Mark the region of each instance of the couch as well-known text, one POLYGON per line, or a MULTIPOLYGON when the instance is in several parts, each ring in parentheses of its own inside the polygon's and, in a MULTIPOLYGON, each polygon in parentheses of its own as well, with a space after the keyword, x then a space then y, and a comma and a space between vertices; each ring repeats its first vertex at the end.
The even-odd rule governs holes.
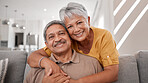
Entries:
POLYGON ((135 54, 130 54, 120 55, 119 58, 119 64, 120 62, 119 67, 118 81, 114 82, 115 83, 148 83, 148 51, 140 50, 142 51, 139 51, 135 54))
POLYGON ((10 51, 6 50, 8 51, 4 50, 0 50, 0 60, 7 58, 8 58, 8 62, 7 71, 5 77, 4 83, 23 83, 25 72, 29 70, 29 67, 27 70, 26 67, 28 53, 24 51, 10 51))
MULTIPOLYGON (((119 66, 119 70, 118 81, 114 82, 115 83, 148 83, 148 51, 140 51, 135 54, 130 54, 120 55, 119 58, 119 62, 120 62, 119 66)), ((29 70, 30 69, 28 65, 26 64, 27 60, 27 52, 21 51, 0 51, 0 59, 8 58, 9 59, 8 68, 5 79, 5 83, 23 83, 24 77, 25 79, 26 74, 29 70)))

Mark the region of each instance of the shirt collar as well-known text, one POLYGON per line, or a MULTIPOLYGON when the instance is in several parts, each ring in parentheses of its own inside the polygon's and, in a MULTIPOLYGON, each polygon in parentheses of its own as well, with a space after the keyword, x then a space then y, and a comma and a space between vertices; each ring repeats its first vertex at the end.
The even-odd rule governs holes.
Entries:
MULTIPOLYGON (((73 54, 71 60, 65 63, 62 64, 71 63, 77 63, 75 64, 79 63, 80 59, 79 58, 81 57, 78 56, 76 51, 74 50, 73 49, 73 54)), ((56 60, 56 59, 53 54, 52 52, 50 58, 50 59, 56 63, 57 64, 63 63, 60 61, 56 60)))

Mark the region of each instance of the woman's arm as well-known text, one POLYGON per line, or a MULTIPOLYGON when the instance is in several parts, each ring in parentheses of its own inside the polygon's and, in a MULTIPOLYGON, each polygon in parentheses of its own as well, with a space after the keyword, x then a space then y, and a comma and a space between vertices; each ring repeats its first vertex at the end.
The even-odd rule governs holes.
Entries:
MULTIPOLYGON (((43 50, 45 49, 40 49, 31 53, 27 60, 28 64, 32 67, 39 67, 39 60, 43 57, 45 56, 48 57, 47 53, 43 50)), ((46 68, 45 69, 46 74, 48 72, 50 68, 52 69, 53 73, 60 73, 61 71, 61 70, 57 64, 49 59, 50 58, 44 58, 41 60, 41 64, 40 64, 42 68, 46 68)))
POLYGON ((100 72, 96 74, 87 76, 79 79, 80 80, 70 80, 70 83, 111 83, 117 80, 118 80, 118 72, 119 70, 118 65, 114 65, 110 66, 104 67, 104 71, 100 72))
MULTIPOLYGON (((27 60, 28 64, 32 67, 39 67, 38 63, 40 59, 44 56, 48 57, 47 53, 42 49, 40 49, 31 53, 27 60)), ((43 67, 43 66, 42 65, 42 67, 43 67)))

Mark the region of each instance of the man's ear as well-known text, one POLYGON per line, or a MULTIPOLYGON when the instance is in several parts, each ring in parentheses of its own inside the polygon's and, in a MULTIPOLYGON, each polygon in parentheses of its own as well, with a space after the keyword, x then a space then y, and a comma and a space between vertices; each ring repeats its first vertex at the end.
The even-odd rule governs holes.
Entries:
POLYGON ((46 41, 45 43, 46 47, 48 43, 46 41))
POLYGON ((90 27, 90 16, 88 16, 88 24, 90 27))

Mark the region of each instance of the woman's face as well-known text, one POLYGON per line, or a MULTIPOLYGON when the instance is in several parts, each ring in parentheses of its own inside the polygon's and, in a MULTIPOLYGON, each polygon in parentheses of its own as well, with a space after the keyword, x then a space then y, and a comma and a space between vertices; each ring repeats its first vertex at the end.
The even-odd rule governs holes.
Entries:
POLYGON ((70 17, 66 17, 65 19, 65 23, 67 30, 68 30, 71 37, 73 39, 77 41, 82 41, 86 39, 89 33, 90 21, 89 17, 88 16, 88 20, 83 17, 84 16, 73 15, 73 16, 69 18, 70 17))

